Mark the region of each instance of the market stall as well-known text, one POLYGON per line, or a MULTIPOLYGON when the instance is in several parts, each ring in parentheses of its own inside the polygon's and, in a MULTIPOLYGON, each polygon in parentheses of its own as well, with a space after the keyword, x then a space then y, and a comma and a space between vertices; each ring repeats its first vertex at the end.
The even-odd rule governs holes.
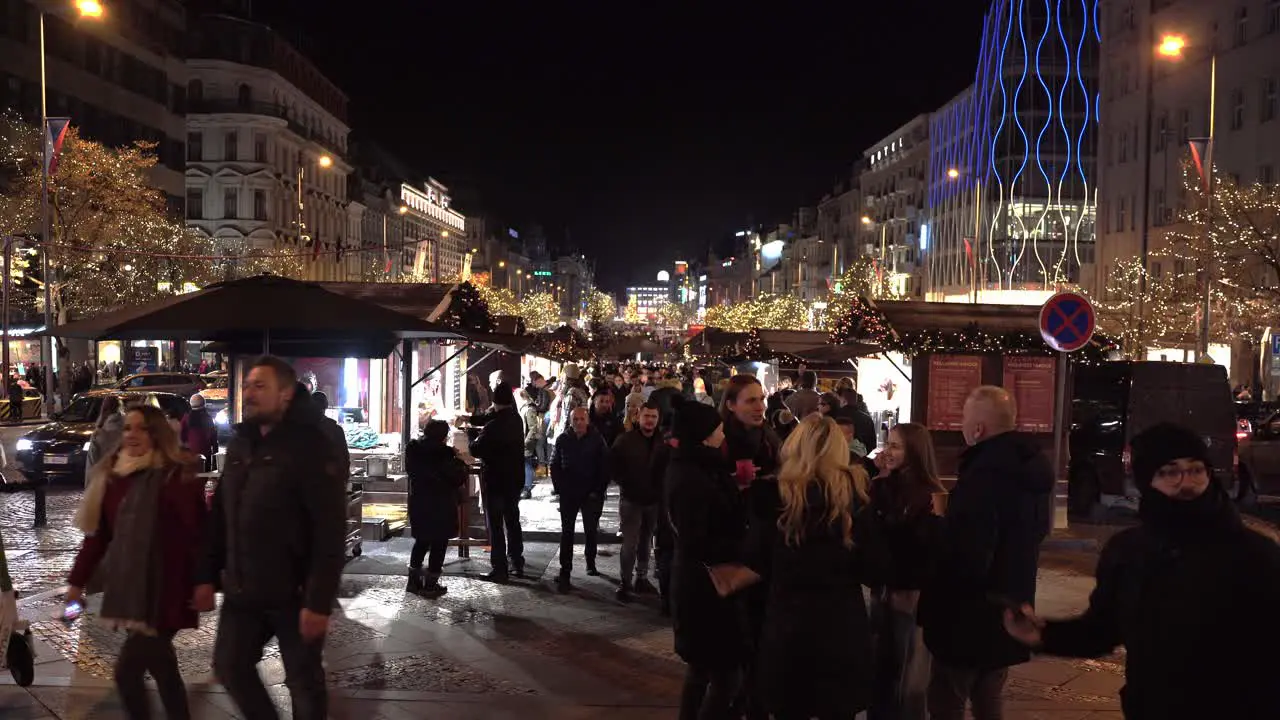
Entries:
POLYGON ((249 356, 269 352, 291 360, 314 389, 328 388, 338 420, 343 422, 349 438, 361 446, 354 455, 348 491, 352 500, 349 524, 349 550, 359 553, 364 487, 369 477, 390 479, 411 426, 409 395, 415 340, 456 340, 462 336, 435 323, 356 298, 335 293, 314 284, 266 275, 213 285, 199 291, 61 326, 53 332, 61 337, 132 340, 156 336, 211 341, 208 350, 228 354, 232 368, 229 389, 229 422, 237 422, 241 415, 240 390, 249 356))

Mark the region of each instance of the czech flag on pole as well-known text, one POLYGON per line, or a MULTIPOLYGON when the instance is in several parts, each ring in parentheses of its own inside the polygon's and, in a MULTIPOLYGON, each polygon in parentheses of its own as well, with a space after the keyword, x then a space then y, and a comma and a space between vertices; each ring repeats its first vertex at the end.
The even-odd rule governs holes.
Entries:
POLYGON ((46 170, 48 175, 52 176, 57 170, 60 154, 70 122, 70 118, 46 118, 47 125, 45 139, 46 146, 45 158, 47 165, 46 170))

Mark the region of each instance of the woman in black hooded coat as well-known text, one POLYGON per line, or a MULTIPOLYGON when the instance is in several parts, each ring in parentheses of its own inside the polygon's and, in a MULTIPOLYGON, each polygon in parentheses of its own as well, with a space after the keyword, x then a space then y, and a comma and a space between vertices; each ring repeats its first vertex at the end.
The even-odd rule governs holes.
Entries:
POLYGON ((439 583, 449 540, 459 534, 458 509, 468 470, 453 448, 446 443, 450 433, 449 424, 433 419, 425 425, 422 437, 410 441, 406 448, 405 464, 410 486, 409 519, 415 541, 410 557, 407 591, 427 595, 442 595, 447 589, 439 583), (429 553, 427 568, 423 570, 422 563, 429 553))

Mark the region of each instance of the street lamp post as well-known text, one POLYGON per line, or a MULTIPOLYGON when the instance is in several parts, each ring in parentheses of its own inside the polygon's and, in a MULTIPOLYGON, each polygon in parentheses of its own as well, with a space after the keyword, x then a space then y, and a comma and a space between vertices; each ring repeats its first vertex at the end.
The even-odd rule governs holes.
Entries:
MULTIPOLYGON (((1216 50, 1210 53, 1210 74, 1208 132, 1203 168, 1206 191, 1206 219, 1204 235, 1206 255, 1202 272, 1204 277, 1201 304, 1201 319, 1198 345, 1202 358, 1208 358, 1211 331, 1212 266, 1213 254, 1211 246, 1214 197, 1216 186, 1213 164, 1215 133, 1216 107, 1216 50)), ((1174 61, 1181 60, 1188 43, 1184 36, 1175 34, 1164 35, 1156 49, 1157 54, 1166 59, 1174 61)))
MULTIPOLYGON (((51 414, 55 388, 53 364, 56 341, 51 334, 54 327, 49 256, 52 245, 50 234, 49 197, 51 140, 49 133, 47 99, 47 79, 45 33, 45 13, 42 8, 38 13, 38 39, 40 70, 40 140, 42 148, 41 179, 41 241, 44 246, 41 254, 44 312, 44 334, 42 338, 42 357, 45 365, 44 412, 47 417, 51 414)), ((34 486, 34 526, 41 527, 47 523, 44 481, 39 481, 34 486)), ((103 16, 103 8, 98 0, 76 0, 75 6, 81 17, 97 19, 103 16)), ((7 265, 5 283, 9 281, 7 265)), ((8 345, 6 337, 5 350, 7 355, 8 345)), ((64 367, 64 381, 68 379, 64 367)))

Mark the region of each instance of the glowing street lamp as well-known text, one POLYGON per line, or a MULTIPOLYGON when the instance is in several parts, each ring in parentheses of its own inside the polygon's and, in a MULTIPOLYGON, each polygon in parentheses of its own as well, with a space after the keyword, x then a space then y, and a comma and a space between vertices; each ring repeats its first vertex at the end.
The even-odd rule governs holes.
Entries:
POLYGON ((324 168, 329 168, 333 165, 333 161, 331 157, 327 155, 321 155, 318 159, 318 163, 319 167, 324 168))
POLYGON ((1156 49, 1158 54, 1164 58, 1173 59, 1181 59, 1187 44, 1185 36, 1174 34, 1167 34, 1162 37, 1161 41, 1156 49))
POLYGON ((81 17, 96 19, 101 18, 104 14, 104 9, 101 3, 96 0, 76 0, 75 7, 81 17))
POLYGON ((861 223, 864 225, 870 225, 873 223, 872 219, 868 216, 865 215, 861 217, 861 223))
POLYGON ((957 179, 960 175, 959 169, 952 168, 947 171, 947 177, 952 180, 957 179))

